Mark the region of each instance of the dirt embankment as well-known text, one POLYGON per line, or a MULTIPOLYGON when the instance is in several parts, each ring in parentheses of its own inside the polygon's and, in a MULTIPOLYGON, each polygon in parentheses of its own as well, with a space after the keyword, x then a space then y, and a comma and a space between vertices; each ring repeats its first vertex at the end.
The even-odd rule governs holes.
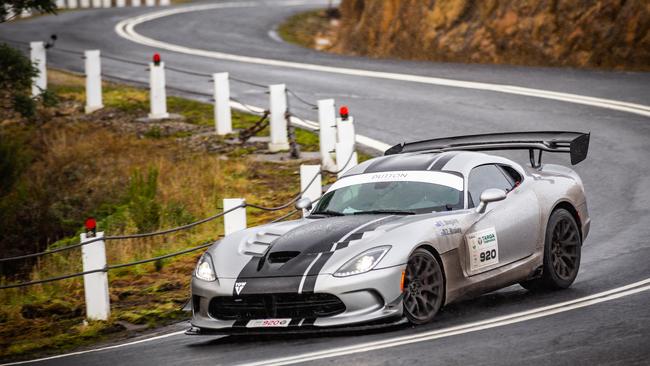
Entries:
POLYGON ((340 8, 341 18, 337 25, 336 36, 331 50, 340 53, 422 60, 438 61, 527 65, 585 67, 638 70, 650 70, 650 0, 588 0, 584 1, 566 0, 426 0, 343 0, 340 8))

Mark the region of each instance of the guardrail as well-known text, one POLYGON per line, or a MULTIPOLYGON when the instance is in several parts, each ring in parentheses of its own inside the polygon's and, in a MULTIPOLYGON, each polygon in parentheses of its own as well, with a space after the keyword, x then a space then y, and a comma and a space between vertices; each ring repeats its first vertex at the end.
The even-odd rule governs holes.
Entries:
MULTIPOLYGON (((230 76, 227 72, 209 74, 172 67, 166 67, 170 71, 209 78, 214 84, 213 100, 214 104, 215 133, 221 135, 232 134, 231 108, 237 109, 260 115, 260 120, 250 128, 240 132, 240 139, 245 140, 260 131, 268 124, 271 130, 269 150, 274 151, 291 150, 292 156, 298 157, 292 128, 296 125, 319 132, 321 165, 300 165, 301 190, 293 199, 279 206, 271 207, 250 203, 240 198, 224 199, 224 210, 212 216, 181 226, 153 232, 127 235, 105 236, 103 232, 96 233, 96 226, 88 226, 79 243, 35 253, 0 259, 0 263, 36 258, 77 248, 82 248, 83 271, 39 280, 2 285, 0 290, 41 284, 83 276, 86 297, 87 317, 91 319, 107 319, 110 312, 110 303, 108 293, 108 271, 155 261, 188 253, 213 245, 217 238, 184 250, 138 261, 110 265, 106 263, 105 242, 159 236, 188 229, 224 217, 224 234, 228 235, 246 228, 246 208, 268 211, 280 211, 288 208, 302 197, 308 197, 315 203, 322 195, 322 174, 342 175, 357 163, 353 118, 349 116, 347 107, 341 107, 340 117, 336 117, 334 99, 319 100, 316 104, 309 102, 283 84, 266 85, 230 76), (230 80, 258 88, 268 89, 269 99, 269 109, 264 109, 249 105, 230 97, 230 80), (296 116, 290 112, 290 99, 318 110, 319 122, 315 123, 296 116)), ((56 36, 49 42, 29 42, 31 60, 41 71, 33 83, 33 96, 38 97, 47 87, 47 76, 46 61, 48 52, 61 52, 83 57, 86 80, 86 114, 103 108, 101 75, 120 80, 118 76, 104 75, 101 70, 101 58, 128 64, 147 67, 150 72, 150 119, 154 120, 167 118, 166 103, 165 66, 159 54, 155 54, 150 63, 143 62, 110 55, 101 55, 99 50, 76 51, 55 46, 56 36)), ((296 214, 299 210, 294 210, 275 219, 271 223, 283 220, 296 214)), ((204 95, 196 92, 173 88, 178 91, 204 95)), ((5 40, 12 43, 27 45, 23 42, 5 40)))
MULTIPOLYGON (((80 9, 95 8, 107 8, 116 7, 120 8, 128 6, 135 7, 139 7, 143 5, 141 0, 129 0, 131 1, 123 0, 56 0, 55 4, 58 9, 75 9, 82 8, 80 9)), ((5 21, 9 21, 18 18, 27 18, 33 16, 33 11, 26 9, 18 14, 14 14, 12 9, 7 3, 5 6, 7 13, 5 21)), ((144 5, 148 7, 161 6, 167 6, 171 5, 171 0, 145 0, 144 5)))

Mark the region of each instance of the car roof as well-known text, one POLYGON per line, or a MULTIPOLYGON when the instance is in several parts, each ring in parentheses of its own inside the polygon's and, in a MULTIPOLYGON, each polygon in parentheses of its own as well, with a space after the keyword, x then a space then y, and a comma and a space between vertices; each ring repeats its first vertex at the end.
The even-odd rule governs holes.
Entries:
POLYGON ((440 171, 456 173, 466 176, 473 167, 480 165, 493 163, 502 164, 514 165, 521 170, 519 166, 511 161, 502 157, 487 154, 479 152, 467 151, 450 151, 439 153, 422 152, 398 154, 378 157, 361 163, 354 167, 344 174, 346 176, 369 173, 393 171, 409 171, 413 170, 428 171, 440 171))

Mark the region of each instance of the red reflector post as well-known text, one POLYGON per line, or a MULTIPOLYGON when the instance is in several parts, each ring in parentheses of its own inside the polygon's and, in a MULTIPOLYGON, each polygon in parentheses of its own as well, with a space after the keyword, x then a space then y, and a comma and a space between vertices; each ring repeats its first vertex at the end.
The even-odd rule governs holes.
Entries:
POLYGON ((90 217, 86 219, 85 223, 85 227, 87 235, 87 237, 94 237, 96 233, 97 224, 95 218, 91 217, 90 217))
POLYGON ((161 61, 161 57, 160 54, 156 53, 153 55, 153 59, 154 65, 158 66, 159 65, 161 61))
POLYGON ((349 115, 349 111, 347 106, 341 106, 340 109, 340 115, 341 119, 346 120, 348 119, 349 115))

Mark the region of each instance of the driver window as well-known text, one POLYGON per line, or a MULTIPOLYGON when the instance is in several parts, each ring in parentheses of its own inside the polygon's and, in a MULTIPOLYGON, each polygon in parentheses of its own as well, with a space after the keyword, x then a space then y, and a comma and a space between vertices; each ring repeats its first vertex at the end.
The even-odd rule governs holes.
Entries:
POLYGON ((513 188, 513 183, 505 177, 503 173, 496 165, 489 164, 487 165, 482 165, 474 168, 470 173, 468 183, 469 208, 475 207, 475 206, 480 200, 481 193, 487 189, 492 188, 502 189, 507 192, 513 188))

